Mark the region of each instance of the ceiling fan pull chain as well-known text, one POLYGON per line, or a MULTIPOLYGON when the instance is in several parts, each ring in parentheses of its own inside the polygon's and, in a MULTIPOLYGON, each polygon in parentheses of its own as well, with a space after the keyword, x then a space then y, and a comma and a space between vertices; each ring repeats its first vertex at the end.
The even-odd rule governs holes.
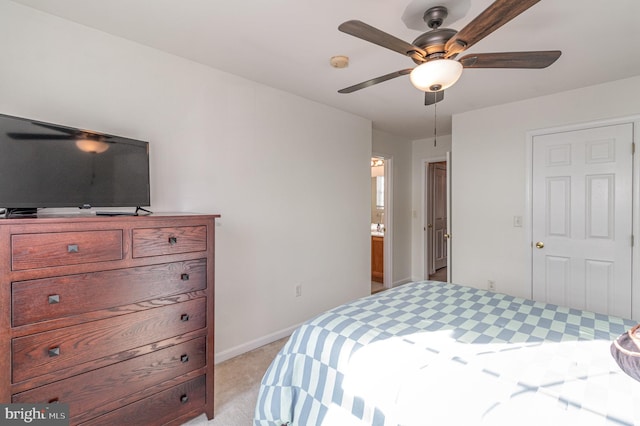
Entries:
POLYGON ((437 103, 438 102, 434 103, 434 147, 436 147, 437 139, 437 103))

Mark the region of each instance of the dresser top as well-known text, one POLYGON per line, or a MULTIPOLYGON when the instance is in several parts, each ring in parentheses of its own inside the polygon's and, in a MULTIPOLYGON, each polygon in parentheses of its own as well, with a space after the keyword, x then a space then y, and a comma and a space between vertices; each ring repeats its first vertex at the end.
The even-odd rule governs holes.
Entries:
POLYGON ((99 221, 103 222, 128 220, 135 221, 139 220, 141 221, 157 219, 178 218, 219 218, 220 214, 209 214, 185 212, 160 212, 162 213, 145 214, 137 215, 129 214, 97 215, 93 213, 62 214, 46 213, 38 213, 38 217, 24 218, 0 218, 0 225, 36 224, 40 224, 60 222, 92 222, 99 221))

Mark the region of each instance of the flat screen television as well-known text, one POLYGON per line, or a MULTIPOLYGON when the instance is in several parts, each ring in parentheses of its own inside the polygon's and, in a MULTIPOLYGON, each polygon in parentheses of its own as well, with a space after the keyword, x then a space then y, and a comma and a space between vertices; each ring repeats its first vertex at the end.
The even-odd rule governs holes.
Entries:
POLYGON ((101 207, 138 207, 150 205, 149 150, 148 142, 27 119, 0 114, 0 208, 5 208, 8 217, 11 213, 33 215, 38 209, 72 207, 84 208, 101 207))

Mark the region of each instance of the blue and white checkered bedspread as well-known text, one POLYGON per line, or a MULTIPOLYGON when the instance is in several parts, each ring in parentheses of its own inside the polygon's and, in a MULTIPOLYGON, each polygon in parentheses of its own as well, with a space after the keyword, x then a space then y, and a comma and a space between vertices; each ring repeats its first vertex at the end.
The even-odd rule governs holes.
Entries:
POLYGON ((299 327, 271 364, 262 381, 255 412, 254 426, 293 425, 297 426, 400 425, 609 425, 640 425, 640 384, 619 370, 609 351, 611 341, 634 325, 632 321, 445 283, 425 281, 409 284, 349 303, 326 312, 299 327))

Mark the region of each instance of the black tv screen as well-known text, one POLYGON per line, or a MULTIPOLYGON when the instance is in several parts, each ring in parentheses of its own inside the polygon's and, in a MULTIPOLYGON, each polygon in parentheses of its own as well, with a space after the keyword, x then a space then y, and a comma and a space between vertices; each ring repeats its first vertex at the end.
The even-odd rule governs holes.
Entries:
POLYGON ((69 207, 89 208, 94 207, 137 207, 150 205, 149 163, 149 146, 148 142, 0 114, 0 208, 7 209, 69 207))

